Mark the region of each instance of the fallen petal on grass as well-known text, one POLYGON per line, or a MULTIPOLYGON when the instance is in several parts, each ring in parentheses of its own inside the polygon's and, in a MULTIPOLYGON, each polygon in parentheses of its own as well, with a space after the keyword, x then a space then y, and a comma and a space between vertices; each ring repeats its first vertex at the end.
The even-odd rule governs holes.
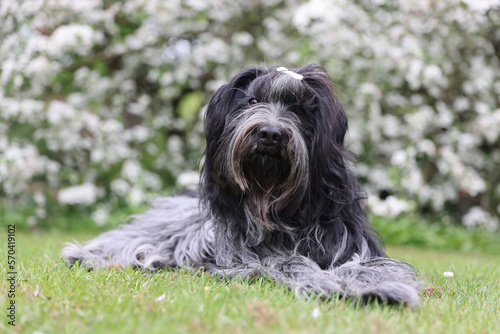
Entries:
POLYGON ((164 300, 166 296, 165 292, 164 294, 163 294, 160 296, 156 298, 155 297, 155 302, 160 302, 164 300))

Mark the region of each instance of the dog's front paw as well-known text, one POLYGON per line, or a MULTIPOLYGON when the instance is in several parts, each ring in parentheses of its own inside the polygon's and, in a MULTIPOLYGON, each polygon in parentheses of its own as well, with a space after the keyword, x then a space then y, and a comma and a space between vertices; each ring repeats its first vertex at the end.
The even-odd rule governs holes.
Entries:
POLYGON ((108 265, 107 258, 104 258, 98 254, 92 252, 86 249, 77 243, 66 243, 66 247, 63 249, 62 254, 64 260, 68 266, 73 267, 75 266, 84 267, 90 270, 99 267, 104 267, 108 265))
POLYGON ((395 305, 402 304, 413 308, 420 303, 420 298, 418 294, 418 289, 414 286, 399 282, 384 282, 372 288, 362 291, 360 298, 362 302, 367 303, 377 302, 382 304, 395 305))

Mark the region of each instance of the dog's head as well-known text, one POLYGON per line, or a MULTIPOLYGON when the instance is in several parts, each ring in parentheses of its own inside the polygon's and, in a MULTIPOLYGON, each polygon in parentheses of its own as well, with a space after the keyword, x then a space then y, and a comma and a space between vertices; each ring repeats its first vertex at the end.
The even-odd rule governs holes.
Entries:
POLYGON ((314 64, 295 69, 280 67, 267 69, 254 67, 243 70, 213 95, 208 107, 205 126, 207 145, 204 170, 204 191, 220 204, 233 205, 230 199, 245 203, 245 214, 267 227, 272 228, 281 221, 289 220, 307 199, 311 200, 311 192, 320 192, 324 196, 336 197, 330 193, 335 188, 342 188, 345 150, 344 137, 347 130, 347 119, 336 97, 334 87, 325 69, 314 64))

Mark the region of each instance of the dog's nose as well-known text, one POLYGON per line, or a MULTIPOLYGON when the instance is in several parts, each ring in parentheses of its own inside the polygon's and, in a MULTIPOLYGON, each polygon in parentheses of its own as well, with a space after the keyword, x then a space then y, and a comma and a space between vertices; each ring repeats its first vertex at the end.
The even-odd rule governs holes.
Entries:
POLYGON ((258 137, 261 143, 267 146, 275 146, 281 143, 283 136, 281 132, 276 127, 270 126, 264 126, 259 129, 257 133, 257 137, 258 137))

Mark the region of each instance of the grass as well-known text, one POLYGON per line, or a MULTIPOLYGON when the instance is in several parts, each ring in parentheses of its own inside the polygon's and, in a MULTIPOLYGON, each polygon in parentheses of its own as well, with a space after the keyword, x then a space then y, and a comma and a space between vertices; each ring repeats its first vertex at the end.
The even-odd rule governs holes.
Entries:
POLYGON ((473 252, 479 252, 493 255, 500 253, 500 233, 496 232, 494 233, 485 229, 467 229, 466 227, 453 224, 448 216, 424 218, 416 214, 409 214, 389 219, 388 218, 372 216, 370 220, 375 229, 380 233, 388 244, 406 246, 415 246, 420 248, 440 250, 453 250, 466 253, 473 252))
MULTIPOLYGON (((90 272, 65 267, 59 255, 63 242, 73 240, 84 241, 93 236, 87 233, 61 232, 28 233, 18 231, 16 237, 17 276, 16 299, 17 310, 15 327, 8 326, 3 308, 0 332, 29 333, 36 331, 47 333, 292 333, 493 333, 500 327, 500 270, 498 256, 487 254, 429 250, 398 246, 388 248, 389 255, 410 262, 420 269, 426 288, 422 293, 422 305, 415 309, 374 305, 361 307, 338 300, 326 301, 297 299, 283 288, 263 279, 252 282, 227 283, 215 280, 203 273, 172 272, 164 271, 154 275, 147 275, 137 271, 109 269, 90 272), (443 271, 454 271, 454 278, 444 278, 443 271)), ((3 276, 0 285, 2 305, 6 305, 8 283, 3 276)), ((2 276, 6 272, 3 265, 2 276)))

